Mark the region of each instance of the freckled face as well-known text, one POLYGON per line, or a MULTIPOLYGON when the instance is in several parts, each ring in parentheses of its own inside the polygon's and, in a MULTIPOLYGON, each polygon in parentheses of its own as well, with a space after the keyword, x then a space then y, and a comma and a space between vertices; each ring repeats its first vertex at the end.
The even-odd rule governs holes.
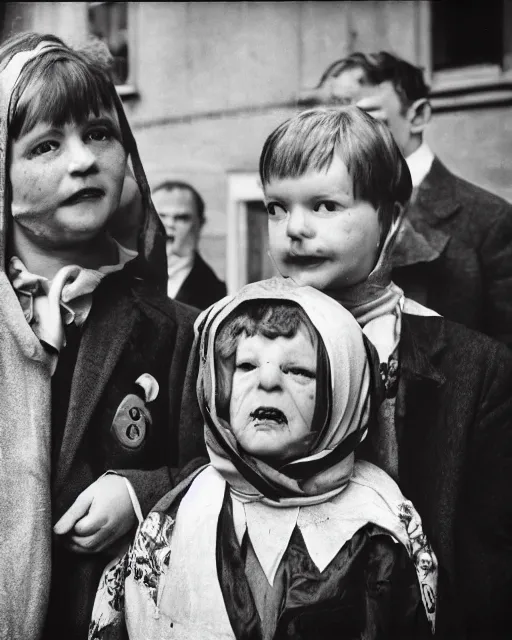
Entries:
POLYGON ((92 239, 103 229, 118 206, 124 181, 126 162, 126 153, 121 142, 119 124, 115 113, 103 112, 96 118, 93 114, 82 124, 67 123, 59 127, 46 123, 41 123, 11 144, 11 158, 9 175, 12 195, 12 214, 15 224, 34 240, 51 247, 69 246, 92 239))
POLYGON ((281 461, 294 454, 311 429, 316 397, 316 349, 305 330, 301 329, 293 338, 278 337, 271 339, 258 335, 240 338, 236 353, 236 366, 233 378, 230 406, 230 425, 241 448, 252 455, 281 461))
POLYGON ((380 237, 380 227, 377 211, 369 202, 354 199, 352 181, 342 160, 336 155, 326 171, 310 171, 298 178, 275 179, 264 187, 268 216, 269 242, 270 250, 281 274, 290 277, 300 285, 309 285, 326 292, 336 292, 365 280, 373 269, 378 257, 380 237))

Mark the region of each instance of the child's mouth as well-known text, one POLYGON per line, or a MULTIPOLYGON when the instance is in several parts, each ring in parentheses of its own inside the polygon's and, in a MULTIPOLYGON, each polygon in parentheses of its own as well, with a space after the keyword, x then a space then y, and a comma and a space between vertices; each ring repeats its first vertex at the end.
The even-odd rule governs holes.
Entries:
POLYGON ((285 259, 285 263, 288 265, 306 269, 309 268, 313 268, 317 267, 321 265, 325 262, 325 258, 319 256, 293 255, 288 255, 285 259))
POLYGON ((104 196, 105 192, 99 188, 86 188, 78 191, 68 198, 62 203, 65 205, 72 205, 80 202, 98 199, 104 196))
POLYGON ((273 422, 277 424, 288 424, 288 420, 284 413, 280 410, 276 408, 272 407, 259 407, 249 415, 257 422, 273 422))

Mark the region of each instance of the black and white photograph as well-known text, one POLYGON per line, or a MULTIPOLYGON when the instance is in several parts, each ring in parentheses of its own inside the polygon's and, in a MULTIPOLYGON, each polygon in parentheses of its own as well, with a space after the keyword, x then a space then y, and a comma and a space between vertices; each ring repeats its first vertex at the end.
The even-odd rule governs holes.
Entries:
POLYGON ((512 600, 512 0, 256 0, 211 2, 3 2, 0 16, 0 640, 511 640, 512 600))

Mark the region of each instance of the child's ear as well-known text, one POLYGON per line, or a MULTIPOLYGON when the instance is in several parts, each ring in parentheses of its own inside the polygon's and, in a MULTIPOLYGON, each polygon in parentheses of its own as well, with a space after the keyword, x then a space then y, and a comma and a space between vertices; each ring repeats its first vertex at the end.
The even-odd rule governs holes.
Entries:
POLYGON ((415 100, 408 110, 408 117, 411 127, 411 134, 422 134, 431 117, 431 107, 430 102, 425 98, 415 100))

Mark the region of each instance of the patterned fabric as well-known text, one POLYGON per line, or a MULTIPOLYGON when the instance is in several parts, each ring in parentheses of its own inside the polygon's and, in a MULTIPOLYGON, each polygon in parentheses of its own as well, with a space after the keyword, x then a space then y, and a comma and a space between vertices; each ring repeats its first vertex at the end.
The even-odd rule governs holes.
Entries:
POLYGON ((174 520, 164 513, 151 512, 138 529, 134 541, 126 554, 113 560, 105 569, 99 585, 89 631, 89 640, 101 640, 113 637, 125 638, 125 582, 128 577, 135 581, 153 604, 156 611, 157 597, 160 578, 169 564, 171 547, 170 543, 174 520))

